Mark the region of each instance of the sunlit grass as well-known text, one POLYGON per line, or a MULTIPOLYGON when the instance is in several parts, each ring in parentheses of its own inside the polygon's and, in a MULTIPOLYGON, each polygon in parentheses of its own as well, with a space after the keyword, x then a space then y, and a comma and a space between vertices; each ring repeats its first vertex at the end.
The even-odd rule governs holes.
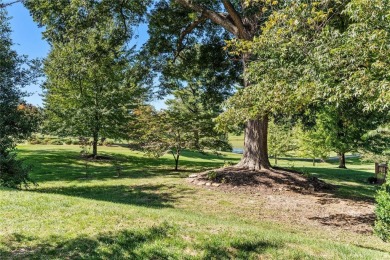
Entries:
MULTIPOLYGON (((0 259, 182 259, 259 259, 390 259, 390 247, 373 236, 337 231, 331 233, 308 226, 294 226, 289 223, 261 219, 256 212, 262 210, 261 203, 247 203, 256 200, 248 195, 234 195, 190 185, 183 179, 191 173, 224 166, 225 161, 238 162, 240 155, 226 154, 222 156, 185 151, 180 163, 182 171, 172 172, 174 166, 172 157, 167 155, 160 159, 148 158, 141 153, 121 147, 100 147, 102 153, 115 158, 123 168, 119 177, 112 161, 86 163, 79 156, 80 147, 74 146, 20 146, 20 155, 33 167, 32 176, 40 185, 27 191, 18 191, 0 188, 0 259)), ((372 198, 375 189, 363 182, 372 167, 352 160, 349 170, 340 170, 333 164, 324 163, 314 167, 307 161, 280 160, 280 165, 302 169, 340 186, 342 196, 360 196, 364 198, 372 198)))

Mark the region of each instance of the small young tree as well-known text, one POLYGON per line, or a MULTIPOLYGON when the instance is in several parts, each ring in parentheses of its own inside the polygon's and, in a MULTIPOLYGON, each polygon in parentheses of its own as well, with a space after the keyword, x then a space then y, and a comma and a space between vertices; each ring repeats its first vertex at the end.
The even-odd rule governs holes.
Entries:
POLYGON ((379 127, 377 130, 371 131, 363 137, 364 143, 360 150, 361 155, 364 160, 370 161, 378 163, 390 163, 390 145, 389 147, 390 139, 390 128, 388 125, 383 127, 379 127))
POLYGON ((299 146, 299 151, 301 155, 310 157, 313 162, 313 166, 315 166, 315 160, 318 158, 324 160, 328 157, 331 150, 328 144, 327 137, 320 123, 316 125, 316 126, 310 129, 297 131, 299 146))
MULTIPOLYGON (((147 155, 158 158, 167 153, 172 154, 175 162, 175 170, 178 170, 179 166, 179 162, 181 154, 184 149, 199 149, 195 142, 193 133, 195 128, 197 127, 193 120, 179 111, 169 109, 165 111, 156 111, 152 106, 144 106, 134 111, 136 120, 130 124, 129 139, 133 140, 141 146, 147 155)), ((226 137, 219 135, 215 136, 213 131, 211 135, 201 131, 198 135, 203 137, 198 141, 203 147, 205 149, 224 149, 231 150, 226 137)))
POLYGON ((285 155, 288 151, 292 151, 297 145, 295 142, 294 130, 291 124, 283 122, 284 123, 278 123, 273 120, 269 124, 268 145, 269 153, 273 156, 274 160, 274 164, 277 165, 278 161, 278 156, 285 155))
POLYGON ((131 32, 113 17, 100 15, 99 11, 107 7, 102 3, 94 1, 72 1, 61 11, 55 15, 69 16, 69 20, 63 22, 66 29, 55 34, 49 30, 52 25, 50 20, 45 20, 43 16, 37 16, 38 20, 44 24, 48 23, 46 35, 51 43, 52 49, 45 63, 45 72, 48 80, 44 86, 45 92, 45 106, 49 130, 61 135, 92 137, 92 156, 96 158, 98 143, 101 137, 114 138, 123 138, 129 115, 129 111, 137 105, 143 98, 143 89, 139 88, 142 68, 138 67, 131 56, 131 51, 125 47, 131 32))

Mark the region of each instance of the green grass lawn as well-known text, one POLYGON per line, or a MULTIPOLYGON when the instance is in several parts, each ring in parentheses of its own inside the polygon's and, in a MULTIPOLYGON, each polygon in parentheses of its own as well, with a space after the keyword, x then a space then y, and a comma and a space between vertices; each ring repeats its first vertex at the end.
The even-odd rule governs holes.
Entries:
POLYGON ((229 135, 229 141, 233 148, 243 149, 244 145, 244 134, 240 134, 242 135, 229 135))
MULTIPOLYGON (((0 259, 232 259, 390 259, 390 245, 382 242, 376 237, 337 230, 333 232, 306 226, 294 226, 289 223, 260 219, 256 211, 262 209, 247 195, 234 195, 191 185, 183 179, 191 173, 222 166, 225 161, 235 162, 239 160, 239 155, 227 154, 223 156, 207 155, 186 151, 181 158, 180 165, 183 171, 173 172, 173 160, 169 155, 159 159, 145 158, 142 153, 134 152, 122 147, 101 148, 101 153, 116 157, 123 169, 121 177, 117 177, 117 172, 112 163, 106 162, 89 163, 87 172, 85 163, 79 156, 79 146, 38 146, 20 146, 20 156, 33 166, 32 177, 40 184, 26 192, 0 188, 0 259), (85 179, 87 173, 92 177, 85 179)), ((324 163, 312 168, 310 161, 281 160, 279 165, 302 169, 339 186, 338 195, 372 200, 376 188, 364 182, 373 170, 373 166, 351 161, 349 170, 336 169, 334 164, 324 163)))

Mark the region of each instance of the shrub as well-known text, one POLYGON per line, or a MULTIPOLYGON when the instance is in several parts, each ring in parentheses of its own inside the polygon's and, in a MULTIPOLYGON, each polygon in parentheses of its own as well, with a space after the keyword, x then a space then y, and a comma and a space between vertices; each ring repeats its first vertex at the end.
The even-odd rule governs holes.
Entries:
POLYGON ((30 183, 36 184, 30 179, 29 175, 30 167, 23 166, 23 161, 17 159, 15 153, 10 153, 5 156, 0 156, 0 186, 3 186, 13 188, 22 188, 23 186, 27 189, 30 183))
POLYGON ((382 240, 386 241, 390 241, 390 180, 389 180, 385 183, 384 183, 382 187, 378 192, 376 196, 376 201, 377 203, 375 211, 376 215, 375 228, 375 232, 382 240))
POLYGON ((50 138, 46 138, 42 140, 42 144, 51 144, 52 143, 52 139, 50 138))
POLYGON ((235 165, 235 163, 230 161, 224 161, 224 167, 230 167, 234 165, 235 165))
POLYGON ((214 181, 216 181, 218 173, 217 175, 217 172, 213 171, 211 171, 207 173, 208 179, 214 181))
POLYGON ((34 135, 27 139, 28 144, 35 145, 40 144, 43 142, 36 136, 34 135))
POLYGON ((72 140, 70 139, 68 139, 63 142, 67 145, 71 145, 72 144, 72 140))
POLYGON ((28 143, 32 145, 37 145, 42 143, 41 140, 37 139, 30 139, 29 138, 28 143))
POLYGON ((77 140, 73 140, 72 143, 74 145, 78 145, 81 143, 77 140))
POLYGON ((103 146, 111 146, 115 143, 111 140, 105 140, 103 144, 105 145, 103 146))
POLYGON ((55 145, 63 145, 63 142, 60 140, 53 140, 48 144, 55 145))

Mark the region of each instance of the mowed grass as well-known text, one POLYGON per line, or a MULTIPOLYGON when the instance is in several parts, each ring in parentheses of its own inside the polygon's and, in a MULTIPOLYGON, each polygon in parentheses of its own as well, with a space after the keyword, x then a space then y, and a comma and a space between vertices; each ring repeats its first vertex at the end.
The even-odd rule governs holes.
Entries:
POLYGON ((243 149, 244 145, 244 134, 240 134, 242 135, 229 135, 229 141, 233 148, 243 149))
MULTIPOLYGON (((188 174, 222 166, 225 161, 237 162, 240 156, 232 154, 208 155, 185 151, 180 162, 182 171, 173 172, 173 159, 168 155, 158 159, 146 158, 142 153, 134 152, 122 147, 101 148, 102 153, 116 158, 122 168, 122 174, 118 178, 116 169, 112 162, 92 162, 86 165, 79 155, 80 148, 76 146, 19 146, 20 154, 29 164, 33 165, 32 176, 40 185, 27 191, 19 191, 0 188, 0 259, 390 259, 390 246, 375 237, 337 230, 331 232, 309 226, 294 226, 289 223, 261 219, 258 213, 262 208, 255 198, 244 194, 235 195, 188 184, 184 179, 188 174)), ((371 174, 372 166, 353 161, 350 170, 337 170, 333 164, 321 164, 317 167, 310 167, 311 163, 306 161, 281 160, 280 165, 303 169, 340 186, 340 196, 353 196, 371 200, 376 190, 362 181, 371 174)))

